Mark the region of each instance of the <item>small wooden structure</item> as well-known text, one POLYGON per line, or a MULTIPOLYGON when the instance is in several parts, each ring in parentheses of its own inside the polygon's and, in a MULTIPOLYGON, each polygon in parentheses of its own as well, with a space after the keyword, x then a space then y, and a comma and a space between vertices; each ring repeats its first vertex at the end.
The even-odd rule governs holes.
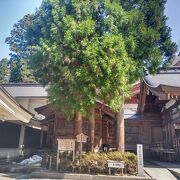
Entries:
POLYGON ((80 161, 82 158, 82 151, 83 153, 82 149, 83 151, 82 146, 83 143, 87 143, 87 140, 88 136, 82 133, 81 133, 77 135, 76 138, 77 143, 80 143, 80 154, 79 152, 80 156, 80 161))

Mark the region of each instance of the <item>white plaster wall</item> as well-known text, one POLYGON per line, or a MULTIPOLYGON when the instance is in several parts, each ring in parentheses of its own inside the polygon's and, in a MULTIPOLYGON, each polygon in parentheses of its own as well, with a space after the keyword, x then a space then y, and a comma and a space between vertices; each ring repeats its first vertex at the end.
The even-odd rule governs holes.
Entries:
POLYGON ((46 92, 47 87, 43 87, 42 85, 34 84, 30 85, 26 84, 23 84, 19 83, 21 84, 8 85, 8 84, 3 86, 10 94, 11 96, 15 98, 18 97, 36 97, 34 98, 39 97, 47 97, 47 90, 46 92))
POLYGON ((19 156, 19 148, 0 148, 0 158, 8 158, 6 159, 14 158, 19 156))
MULTIPOLYGON (((19 148, 0 148, 0 158, 12 159, 15 158, 19 157, 19 148)), ((24 149, 24 154, 25 156, 30 154, 38 150, 30 149, 24 149)))
POLYGON ((48 102, 47 98, 15 98, 17 102, 21 105, 26 109, 32 113, 36 115, 38 113, 33 109, 35 108, 43 106, 47 104, 48 102))

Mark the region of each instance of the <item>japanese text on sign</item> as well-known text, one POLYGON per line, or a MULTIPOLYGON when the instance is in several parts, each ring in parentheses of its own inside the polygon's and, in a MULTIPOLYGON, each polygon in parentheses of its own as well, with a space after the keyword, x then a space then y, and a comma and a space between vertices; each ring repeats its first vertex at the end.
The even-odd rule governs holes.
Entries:
POLYGON ((108 168, 124 168, 124 162, 112 161, 108 161, 108 168))
POLYGON ((87 142, 87 137, 89 137, 84 134, 82 133, 76 136, 77 140, 77 142, 87 142))
POLYGON ((75 140, 73 139, 57 139, 58 141, 58 150, 63 151, 74 151, 75 147, 75 140))

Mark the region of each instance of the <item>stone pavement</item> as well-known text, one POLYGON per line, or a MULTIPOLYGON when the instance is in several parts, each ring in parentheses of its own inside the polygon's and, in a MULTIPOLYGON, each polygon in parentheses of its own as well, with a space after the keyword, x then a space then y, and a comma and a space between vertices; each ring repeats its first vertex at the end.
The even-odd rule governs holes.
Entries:
POLYGON ((145 162, 145 166, 144 170, 153 178, 155 178, 157 180, 177 180, 179 179, 175 177, 168 169, 162 161, 161 164, 158 164, 153 161, 149 162, 145 162))
POLYGON ((176 163, 175 161, 175 163, 167 162, 155 161, 151 161, 152 163, 158 165, 158 166, 166 168, 174 174, 180 179, 180 163, 176 163))

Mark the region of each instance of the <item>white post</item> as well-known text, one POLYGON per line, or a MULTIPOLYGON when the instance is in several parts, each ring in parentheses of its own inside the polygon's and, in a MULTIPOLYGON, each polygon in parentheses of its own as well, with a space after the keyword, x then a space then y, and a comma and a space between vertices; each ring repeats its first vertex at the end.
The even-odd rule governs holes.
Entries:
POLYGON ((20 135, 19 140, 19 154, 20 156, 24 156, 23 147, 24 149, 24 142, 25 130, 25 126, 23 125, 21 125, 20 135))
POLYGON ((138 176, 144 176, 144 171, 143 167, 144 169, 143 156, 143 145, 141 144, 137 144, 137 155, 138 165, 137 163, 138 167, 138 176))

